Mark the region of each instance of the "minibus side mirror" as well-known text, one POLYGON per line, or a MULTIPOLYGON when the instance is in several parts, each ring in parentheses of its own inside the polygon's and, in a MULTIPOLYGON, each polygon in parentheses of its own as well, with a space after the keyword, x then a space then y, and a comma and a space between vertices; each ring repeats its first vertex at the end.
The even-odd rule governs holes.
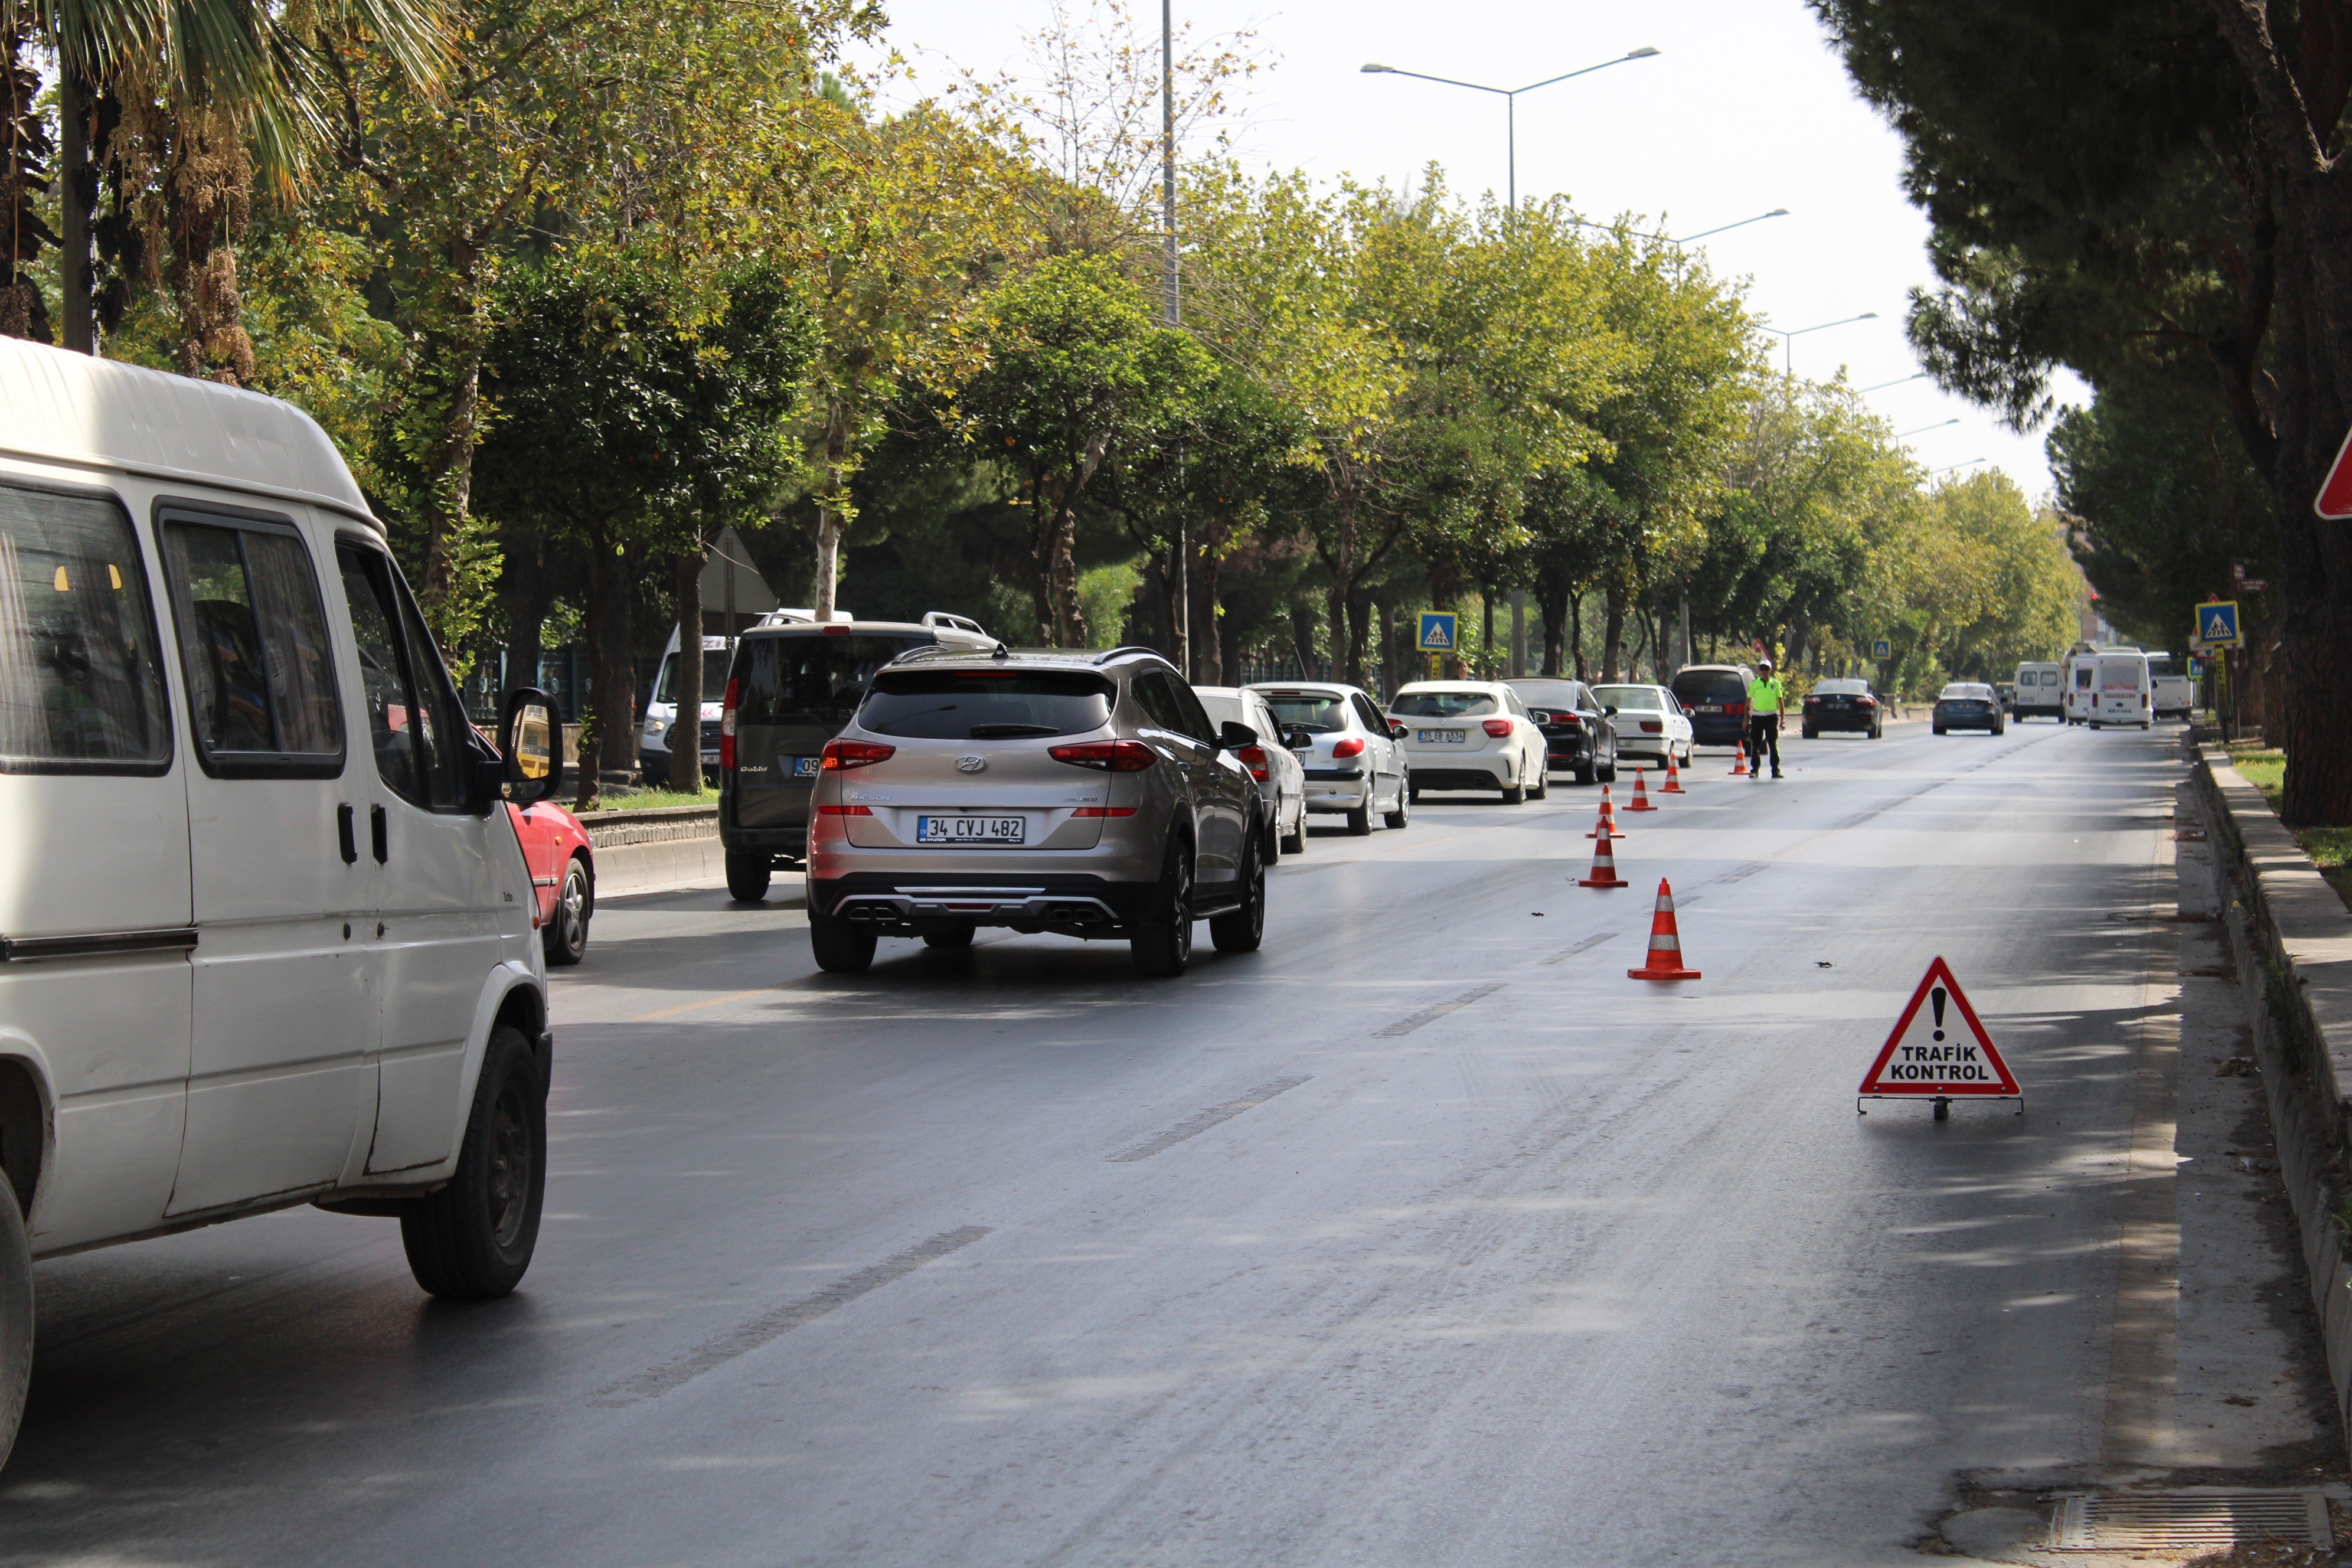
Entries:
POLYGON ((515 805, 528 805, 553 797, 562 790, 563 768, 553 699, 543 690, 520 687, 507 695, 499 734, 502 760, 501 797, 515 805))

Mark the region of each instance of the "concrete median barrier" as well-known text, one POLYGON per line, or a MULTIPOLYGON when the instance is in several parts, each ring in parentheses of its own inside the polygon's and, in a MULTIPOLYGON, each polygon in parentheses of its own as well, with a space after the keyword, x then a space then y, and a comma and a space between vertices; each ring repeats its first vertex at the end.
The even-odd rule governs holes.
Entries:
POLYGON ((581 817, 594 847, 598 896, 606 897, 724 881, 724 859, 715 805, 596 811, 581 817))

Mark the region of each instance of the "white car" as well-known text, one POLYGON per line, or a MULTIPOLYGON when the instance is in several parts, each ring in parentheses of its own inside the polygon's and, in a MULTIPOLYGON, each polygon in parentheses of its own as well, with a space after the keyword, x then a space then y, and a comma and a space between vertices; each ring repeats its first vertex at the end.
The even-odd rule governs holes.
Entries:
POLYGON ((1213 723, 1236 722, 1248 725, 1261 736, 1258 745, 1238 749, 1234 755, 1256 780, 1274 829, 1269 836, 1280 855, 1303 854, 1306 841, 1306 795, 1304 765, 1286 742, 1283 730, 1258 692, 1244 688, 1193 687, 1213 723))
POLYGON ((1426 681, 1403 686, 1390 705, 1390 716, 1402 726, 1402 742, 1415 799, 1422 790, 1497 789, 1507 805, 1544 798, 1548 792, 1547 741, 1518 694, 1501 681, 1426 681))
POLYGON ((476 733, 368 504, 323 431, 292 405, 247 392, 2 337, 0 343, 0 1458, 15 1436, 33 1346, 31 1260, 301 1205, 398 1218, 413 1275, 433 1295, 484 1299, 514 1289, 533 1256, 547 1171, 544 1107, 551 1060, 538 898, 507 804, 533 805, 561 785, 548 698, 525 689, 509 697, 501 756, 476 733))
POLYGON ((1653 684, 1612 684, 1594 686, 1593 693, 1613 717, 1618 755, 1652 757, 1662 768, 1670 756, 1681 766, 1689 766, 1694 736, 1691 721, 1670 689, 1653 684))
POLYGON ((1344 814, 1350 835, 1370 834, 1374 815, 1393 829, 1407 826, 1411 791, 1404 756, 1389 722, 1368 695, 1358 688, 1333 682, 1260 682, 1248 689, 1261 694, 1282 731, 1308 743, 1292 748, 1304 771, 1307 810, 1311 812, 1344 814))

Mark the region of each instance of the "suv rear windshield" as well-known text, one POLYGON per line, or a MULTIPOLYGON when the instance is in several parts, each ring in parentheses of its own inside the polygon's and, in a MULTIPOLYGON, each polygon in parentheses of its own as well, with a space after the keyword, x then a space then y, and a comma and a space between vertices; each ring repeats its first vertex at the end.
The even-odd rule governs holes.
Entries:
POLYGON ((1496 698, 1484 692, 1426 691, 1402 694, 1391 705, 1390 711, 1396 716, 1444 718, 1471 717, 1499 712, 1496 698))
POLYGON ((1738 671, 1730 669, 1688 669, 1677 673, 1669 684, 1673 693, 1686 706, 1704 701, 1743 701, 1747 696, 1747 682, 1738 671))
POLYGON ((836 731, 853 717, 876 670, 910 647, 930 646, 931 639, 924 637, 839 635, 813 632, 807 635, 743 637, 730 676, 740 682, 738 693, 738 726, 822 726, 836 731))
POLYGON ((887 673, 878 677, 857 718, 861 727, 874 732, 914 739, 982 740, 1056 736, 1085 733, 1108 723, 1116 688, 1105 678, 1078 672, 985 669, 982 670, 914 670, 887 673))
POLYGON ((1349 721, 1347 700, 1339 695, 1303 692, 1262 692, 1277 723, 1285 728, 1300 728, 1315 733, 1329 733, 1348 730, 1349 721))

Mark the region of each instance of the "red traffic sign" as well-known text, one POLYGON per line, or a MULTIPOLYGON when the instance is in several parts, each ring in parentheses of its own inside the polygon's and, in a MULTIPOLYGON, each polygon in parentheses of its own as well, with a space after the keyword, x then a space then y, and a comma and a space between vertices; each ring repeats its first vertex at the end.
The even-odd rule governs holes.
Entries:
POLYGON ((1939 955, 1933 961, 1856 1092, 1860 1097, 2020 1098, 2021 1089, 1945 962, 1939 955))
POLYGON ((2341 521, 2352 517, 2352 432, 2348 432, 2315 500, 2315 511, 2322 520, 2341 521))

